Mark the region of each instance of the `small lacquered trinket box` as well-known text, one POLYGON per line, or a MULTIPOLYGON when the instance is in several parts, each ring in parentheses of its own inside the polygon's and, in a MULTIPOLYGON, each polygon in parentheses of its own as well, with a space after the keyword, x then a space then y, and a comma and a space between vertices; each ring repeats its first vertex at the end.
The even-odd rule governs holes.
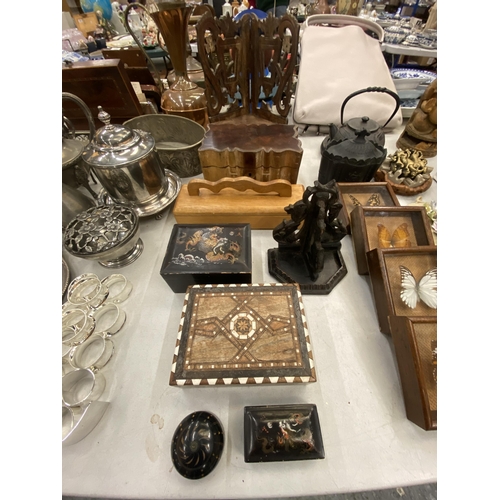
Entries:
POLYGON ((315 404, 293 404, 289 405, 255 406, 244 407, 244 456, 245 462, 264 462, 321 459, 325 457, 317 409, 315 404))
POLYGON ((251 229, 249 224, 203 225, 182 225, 174 224, 170 239, 160 273, 171 288, 176 293, 185 293, 188 286, 198 284, 252 283, 251 229))

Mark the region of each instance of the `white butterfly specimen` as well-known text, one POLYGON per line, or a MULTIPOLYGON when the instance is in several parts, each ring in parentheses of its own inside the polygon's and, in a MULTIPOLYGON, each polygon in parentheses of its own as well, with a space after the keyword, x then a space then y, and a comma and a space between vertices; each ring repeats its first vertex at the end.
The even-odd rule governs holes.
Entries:
POLYGON ((417 282, 411 271, 404 266, 400 265, 401 281, 402 289, 401 294, 401 298, 406 305, 411 308, 415 308, 419 300, 421 300, 428 306, 435 309, 437 308, 437 267, 426 272, 422 278, 417 282))

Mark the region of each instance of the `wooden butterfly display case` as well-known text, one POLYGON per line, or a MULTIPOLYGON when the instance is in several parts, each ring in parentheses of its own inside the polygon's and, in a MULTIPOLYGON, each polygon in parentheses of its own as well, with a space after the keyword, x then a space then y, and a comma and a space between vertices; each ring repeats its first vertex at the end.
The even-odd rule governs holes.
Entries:
POLYGON ((422 246, 435 246, 430 222, 424 207, 368 207, 358 206, 351 212, 351 224, 352 240, 356 257, 358 272, 361 276, 369 274, 366 253, 376 248, 410 248, 422 246))
POLYGON ((351 234, 350 219, 352 210, 357 206, 380 207, 399 207, 400 203, 390 184, 386 182, 372 182, 344 183, 338 182, 338 186, 340 193, 340 201, 343 207, 339 215, 339 219, 345 226, 349 234, 351 234))
POLYGON ((412 317, 416 316, 437 317, 437 246, 421 246, 413 248, 377 248, 367 252, 367 259, 373 294, 380 330, 384 334, 391 335, 389 316, 397 316, 412 317))
POLYGON ((403 393, 407 419, 426 430, 437 430, 437 318, 425 317, 402 317, 393 316, 389 318, 403 393))

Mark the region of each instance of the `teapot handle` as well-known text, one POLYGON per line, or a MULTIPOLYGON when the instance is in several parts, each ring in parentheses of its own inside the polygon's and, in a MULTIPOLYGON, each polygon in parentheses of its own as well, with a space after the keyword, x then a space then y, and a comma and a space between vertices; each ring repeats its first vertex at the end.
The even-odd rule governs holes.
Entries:
POLYGON ((396 106, 393 112, 387 121, 382 127, 383 129, 387 125, 394 116, 398 110, 400 106, 400 98, 398 94, 384 87, 367 87, 369 88, 362 89, 352 93, 345 99, 341 107, 341 125, 345 124, 343 120, 344 109, 348 101, 352 98, 360 94, 367 92, 377 92, 386 93, 393 97, 396 102, 396 106))
MULTIPOLYGON (((89 125, 89 142, 93 142, 92 141, 95 135, 95 126, 93 118, 89 108, 82 99, 75 95, 67 92, 62 92, 62 100, 67 99, 74 102, 81 108, 84 113, 89 125)), ((66 117, 62 117, 64 118, 66 124, 71 123, 66 117)))

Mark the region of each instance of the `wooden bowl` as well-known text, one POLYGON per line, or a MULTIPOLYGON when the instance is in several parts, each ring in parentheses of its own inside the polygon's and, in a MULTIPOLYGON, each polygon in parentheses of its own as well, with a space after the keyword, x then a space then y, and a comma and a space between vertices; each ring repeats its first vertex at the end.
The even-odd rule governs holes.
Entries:
POLYGON ((416 195, 424 192, 430 188, 433 180, 431 176, 424 184, 417 187, 413 188, 403 184, 397 184, 390 181, 385 171, 380 169, 375 172, 374 179, 380 182, 387 182, 391 186, 396 195, 411 196, 416 195))

